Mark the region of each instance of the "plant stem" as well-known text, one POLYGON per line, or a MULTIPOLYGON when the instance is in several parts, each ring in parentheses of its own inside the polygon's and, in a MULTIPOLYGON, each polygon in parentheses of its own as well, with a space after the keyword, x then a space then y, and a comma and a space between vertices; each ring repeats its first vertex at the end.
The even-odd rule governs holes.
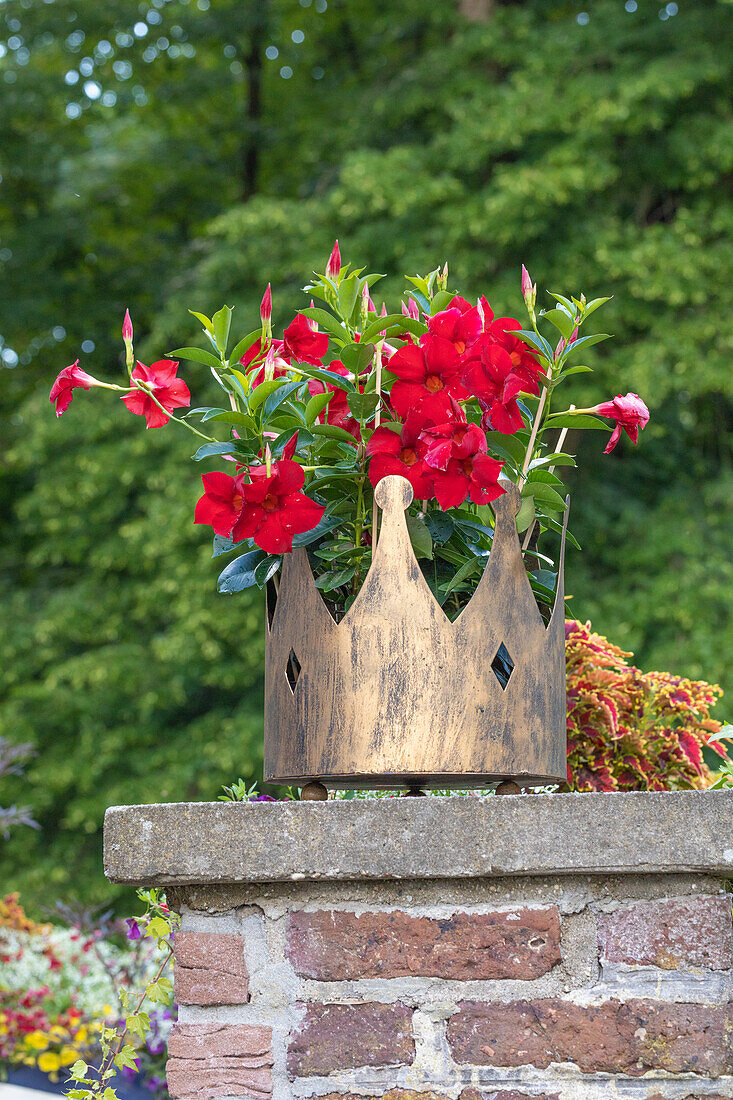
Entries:
MULTIPOLYGON (((155 404, 172 420, 186 427, 193 433, 209 442, 219 442, 219 441, 201 432, 186 421, 174 415, 161 404, 146 384, 142 384, 136 381, 136 388, 141 390, 152 399, 155 404)), ((112 387, 110 388, 121 389, 121 387, 112 387)))

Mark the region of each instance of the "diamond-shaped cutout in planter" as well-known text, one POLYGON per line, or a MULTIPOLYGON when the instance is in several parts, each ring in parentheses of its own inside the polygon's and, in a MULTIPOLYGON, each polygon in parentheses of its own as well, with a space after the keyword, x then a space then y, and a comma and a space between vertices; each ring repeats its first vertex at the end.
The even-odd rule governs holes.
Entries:
POLYGON ((291 691, 294 693, 301 671, 301 665, 293 649, 291 647, 286 667, 286 674, 291 691))
POLYGON ((501 643, 497 651, 491 664, 492 669, 503 690, 505 690, 515 666, 513 661, 504 643, 501 643))

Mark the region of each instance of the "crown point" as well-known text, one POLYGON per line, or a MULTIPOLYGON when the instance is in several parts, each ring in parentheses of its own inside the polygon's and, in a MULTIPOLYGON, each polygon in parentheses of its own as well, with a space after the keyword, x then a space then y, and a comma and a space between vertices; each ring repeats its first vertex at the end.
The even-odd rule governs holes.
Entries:
POLYGON ((505 478, 499 477, 499 484, 504 491, 504 494, 496 499, 493 503, 495 513, 506 508, 511 509, 511 514, 515 515, 518 513, 522 503, 521 493, 516 485, 512 482, 505 478))
POLYGON ((374 497, 378 506, 384 510, 392 508, 406 510, 412 501, 414 496, 413 489, 408 480, 400 475, 388 475, 381 480, 376 487, 374 497))

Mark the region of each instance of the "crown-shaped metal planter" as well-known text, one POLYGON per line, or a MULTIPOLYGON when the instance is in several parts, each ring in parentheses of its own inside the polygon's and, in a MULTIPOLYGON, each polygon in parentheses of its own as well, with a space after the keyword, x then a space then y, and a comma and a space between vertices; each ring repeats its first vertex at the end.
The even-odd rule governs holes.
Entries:
POLYGON ((496 519, 492 550, 475 594, 456 620, 451 622, 435 599, 418 566, 410 543, 404 514, 413 497, 411 485, 401 476, 388 476, 379 483, 374 496, 384 515, 371 568, 353 605, 339 624, 334 621, 316 587, 304 548, 285 556, 277 601, 268 598, 264 776, 269 783, 302 785, 315 781, 331 787, 471 787, 509 778, 528 786, 566 779, 566 734, 564 584, 565 529, 562 540, 555 605, 548 626, 542 620, 525 569, 515 523, 520 497, 515 485, 503 483, 507 492, 492 504, 496 519))

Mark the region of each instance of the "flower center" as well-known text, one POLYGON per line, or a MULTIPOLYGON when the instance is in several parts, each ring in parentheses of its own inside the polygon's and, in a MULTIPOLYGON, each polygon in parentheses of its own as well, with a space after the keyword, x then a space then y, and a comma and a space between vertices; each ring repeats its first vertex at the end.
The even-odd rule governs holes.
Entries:
POLYGON ((454 341, 454 346, 458 354, 460 355, 464 353, 466 349, 465 341, 459 339, 459 340, 454 341))
POLYGON ((440 391, 444 388, 442 380, 438 375, 428 375, 425 384, 427 390, 431 393, 435 393, 440 391))
POLYGON ((418 460, 417 455, 413 449, 409 448, 403 448, 400 453, 400 460, 407 466, 413 466, 418 460))
POLYGON ((472 473, 473 462, 473 458, 469 457, 463 461, 462 465, 463 471, 467 477, 471 477, 472 473))
POLYGON ((232 499, 232 506, 234 510, 238 512, 241 511, 243 504, 243 496, 239 493, 235 493, 232 499))
POLYGON ((262 506, 265 511, 271 511, 277 509, 279 505, 278 496, 272 493, 268 493, 262 502, 262 506))
POLYGON ((514 366, 520 365, 521 361, 521 354, 515 350, 510 353, 510 358, 514 366))
POLYGON ((466 428, 457 428, 452 435, 452 439, 455 444, 460 445, 463 441, 466 434, 467 430, 466 428))

